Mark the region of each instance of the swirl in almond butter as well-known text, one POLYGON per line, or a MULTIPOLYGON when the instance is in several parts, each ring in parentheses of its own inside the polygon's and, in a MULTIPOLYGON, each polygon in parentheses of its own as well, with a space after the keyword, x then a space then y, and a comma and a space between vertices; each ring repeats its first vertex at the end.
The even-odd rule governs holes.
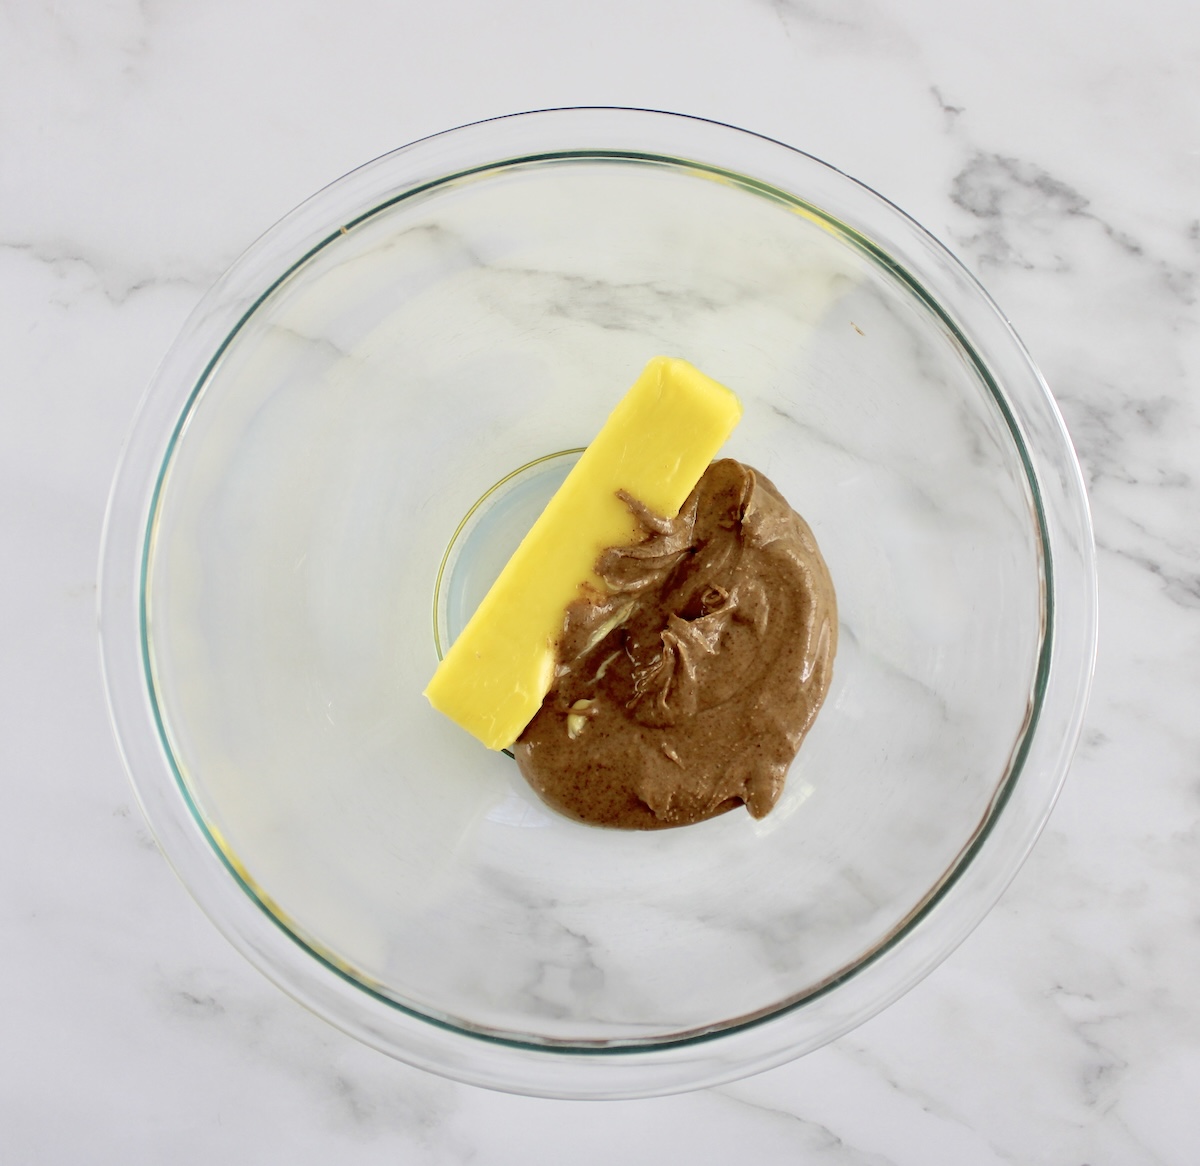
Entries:
POLYGON ((647 534, 642 543, 605 550, 596 566, 608 592, 586 596, 567 610, 554 685, 513 749, 523 775, 551 808, 588 824, 631 829, 655 829, 696 823, 744 804, 759 819, 777 804, 787 772, 828 691, 837 639, 836 600, 830 576, 809 527, 763 475, 727 458, 711 465, 675 519, 657 517, 632 498, 624 498, 647 534))

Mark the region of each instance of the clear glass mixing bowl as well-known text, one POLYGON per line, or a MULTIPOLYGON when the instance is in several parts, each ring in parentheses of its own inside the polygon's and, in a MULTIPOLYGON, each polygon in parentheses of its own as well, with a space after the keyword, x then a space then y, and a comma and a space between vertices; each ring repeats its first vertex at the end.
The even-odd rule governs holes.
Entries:
POLYGON ((576 108, 476 123, 402 148, 349 174, 289 214, 234 265, 194 312, 144 398, 113 488, 102 563, 101 641, 113 719, 138 797, 164 851, 193 895, 232 942, 281 987, 347 1032, 412 1064, 482 1085, 563 1097, 623 1097, 673 1091, 735 1078, 814 1049, 888 1004, 944 958, 992 905, 1030 848, 1060 788, 1079 729, 1095 650, 1095 571, 1086 499, 1070 444, 1047 388, 1001 313, 946 249, 884 199, 812 157, 756 135, 699 119, 635 110, 576 108), (774 813, 758 823, 739 811, 688 829, 647 834, 588 829, 545 810, 504 755, 491 753, 430 709, 420 694, 450 640, 578 454, 649 356, 682 355, 741 395, 746 416, 724 452, 764 471, 813 526, 838 590, 841 626, 833 689, 774 813))

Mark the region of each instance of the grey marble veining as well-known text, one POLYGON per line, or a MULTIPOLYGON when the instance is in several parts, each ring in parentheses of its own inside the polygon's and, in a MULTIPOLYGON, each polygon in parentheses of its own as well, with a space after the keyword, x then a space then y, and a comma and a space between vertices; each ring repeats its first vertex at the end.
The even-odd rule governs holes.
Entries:
MULTIPOLYGON (((57 6, 35 0, 0 11, 0 708, 0 754, 8 827, 0 856, 0 1160, 30 1163, 259 1161, 507 1165, 570 1162, 814 1163, 818 1166, 1190 1165, 1200 1145, 1200 1010, 1194 980, 1200 961, 1200 389, 1200 74, 1200 15, 1184 0, 963 7, 944 0, 701 0, 572 8, 547 1, 402 9, 356 0, 337 11, 308 0, 292 6, 57 6), (753 1079, 690 1096, 600 1106, 536 1101, 462 1087, 388 1061, 310 1016, 245 965, 188 900, 145 829, 111 741, 95 663, 94 582, 103 502, 124 433, 146 381, 205 286, 264 228, 322 183, 396 144, 478 116, 581 101, 682 109, 754 128, 822 156, 895 200, 954 248, 987 286, 1033 352, 1061 406, 1090 484, 1100 562, 1102 636, 1095 688, 1081 749, 1048 829, 1001 903, 951 959, 889 1010, 817 1054, 753 1079)), ((576 285, 563 292, 605 322, 604 288, 576 285)))

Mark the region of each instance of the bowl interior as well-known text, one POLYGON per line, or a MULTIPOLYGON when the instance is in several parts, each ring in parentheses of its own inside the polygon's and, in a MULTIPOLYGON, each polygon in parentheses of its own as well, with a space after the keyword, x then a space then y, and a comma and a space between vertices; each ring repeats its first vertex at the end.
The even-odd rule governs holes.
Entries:
POLYGON ((498 164, 405 193, 332 234, 249 309, 193 392, 158 478, 144 565, 144 647, 152 699, 179 779, 198 821, 259 904, 304 945, 370 992, 434 1021, 531 1045, 634 1047, 739 1025, 817 993, 884 949, 955 873, 1004 796, 1035 702, 1047 615, 1043 542, 1022 440, 980 362, 922 288, 842 223, 777 192, 697 164, 613 153, 498 164), (757 823, 741 810, 687 829, 639 835, 580 827, 543 808, 505 755, 488 753, 422 700, 441 643, 454 634, 546 498, 649 356, 682 355, 741 395, 746 413, 725 452, 765 472, 813 527, 837 587, 842 628, 832 691, 774 813, 757 823))

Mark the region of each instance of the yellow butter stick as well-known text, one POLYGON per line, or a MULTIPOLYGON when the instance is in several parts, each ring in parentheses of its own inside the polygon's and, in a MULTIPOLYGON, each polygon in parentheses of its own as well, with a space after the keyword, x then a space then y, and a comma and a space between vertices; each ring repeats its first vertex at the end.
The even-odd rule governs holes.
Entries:
POLYGON ((556 642, 562 631, 566 608, 588 586, 604 589, 593 568, 601 552, 608 547, 633 544, 643 535, 618 491, 626 492, 663 517, 674 517, 743 414, 737 396, 682 359, 652 358, 545 508, 440 664, 425 693, 431 704, 492 749, 510 747, 539 709, 553 679, 556 642))

